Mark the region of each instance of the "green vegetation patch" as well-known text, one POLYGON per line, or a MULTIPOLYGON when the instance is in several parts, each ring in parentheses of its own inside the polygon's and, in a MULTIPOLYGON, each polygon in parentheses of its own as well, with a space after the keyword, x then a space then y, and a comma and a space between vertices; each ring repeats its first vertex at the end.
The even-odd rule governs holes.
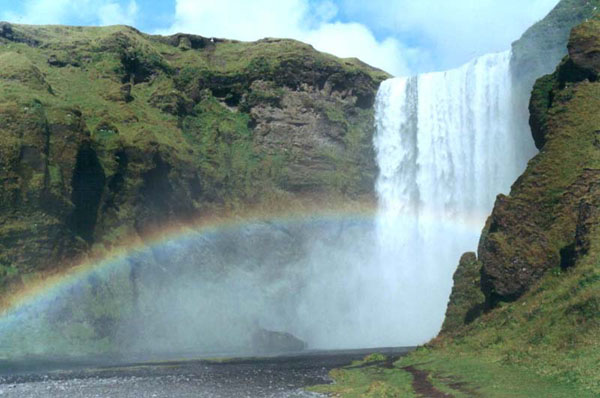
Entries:
POLYGON ((316 386, 309 388, 309 391, 350 398, 392 398, 397 397, 408 398, 417 397, 412 388, 412 378, 411 374, 398 368, 387 368, 378 364, 372 364, 374 358, 379 358, 380 354, 374 354, 369 356, 363 361, 358 361, 347 367, 340 369, 336 369, 330 372, 330 377, 334 380, 334 384, 316 386))
POLYGON ((205 188, 212 189, 212 195, 216 196, 218 190, 225 189, 231 195, 238 196, 247 196, 251 194, 254 180, 259 178, 260 158, 255 152, 252 143, 252 131, 248 128, 249 118, 247 114, 230 111, 211 96, 207 96, 204 100, 200 101, 194 109, 195 116, 189 116, 184 119, 182 128, 186 139, 190 144, 198 149, 197 157, 202 174, 206 179, 205 188))
POLYGON ((475 253, 465 253, 461 258, 459 265, 453 277, 454 286, 449 301, 443 326, 442 331, 449 332, 471 322, 482 314, 484 305, 485 298, 481 290, 480 278, 481 264, 477 259, 475 253))

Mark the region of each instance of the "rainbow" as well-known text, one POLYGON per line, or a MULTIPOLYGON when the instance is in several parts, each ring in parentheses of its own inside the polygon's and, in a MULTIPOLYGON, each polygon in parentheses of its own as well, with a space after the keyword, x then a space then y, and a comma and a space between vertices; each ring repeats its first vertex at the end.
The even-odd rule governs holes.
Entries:
MULTIPOLYGON (((366 225, 373 225, 376 213, 376 207, 372 200, 367 202, 339 208, 319 209, 312 207, 276 215, 266 215, 261 212, 250 213, 245 216, 204 216, 184 225, 180 224, 167 226, 146 236, 142 239, 137 236, 122 241, 117 248, 101 254, 92 253, 88 257, 74 265, 67 265, 28 281, 25 286, 10 292, 4 297, 0 310, 0 317, 7 317, 25 308, 31 307, 56 297, 67 289, 88 278, 92 273, 116 268, 129 257, 146 250, 156 248, 168 243, 196 236, 208 236, 239 229, 249 225, 265 222, 284 226, 298 224, 308 225, 321 223, 346 221, 366 225)), ((454 223, 454 227, 467 228, 475 233, 479 233, 486 216, 474 214, 462 220, 467 220, 466 224, 456 225, 456 221, 439 219, 424 212, 419 217, 437 225, 454 223)))
POLYGON ((45 300, 55 297, 67 288, 75 285, 79 282, 88 278, 92 273, 117 267, 132 255, 159 247, 167 243, 184 239, 194 236, 207 236, 236 230, 249 225, 267 222, 280 225, 305 224, 309 225, 321 222, 349 221, 360 223, 372 222, 375 211, 373 206, 369 204, 364 204, 350 211, 346 209, 338 210, 329 209, 321 211, 309 211, 293 212, 269 217, 259 214, 252 214, 245 216, 204 216, 185 224, 179 224, 164 226, 159 230, 151 232, 142 239, 138 236, 133 236, 120 242, 119 246, 106 253, 99 254, 93 252, 82 260, 74 264, 63 265, 55 270, 30 278, 24 286, 8 292, 0 307, 0 316, 6 316, 24 307, 29 307, 45 300))

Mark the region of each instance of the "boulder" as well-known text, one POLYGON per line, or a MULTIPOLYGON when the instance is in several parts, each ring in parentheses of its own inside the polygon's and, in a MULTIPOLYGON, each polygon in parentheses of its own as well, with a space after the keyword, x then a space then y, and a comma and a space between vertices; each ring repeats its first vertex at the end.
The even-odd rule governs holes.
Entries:
POLYGON ((254 332, 252 336, 252 348, 257 353, 264 354, 283 353, 303 351, 308 345, 303 341, 291 334, 286 332, 273 331, 258 327, 254 332))

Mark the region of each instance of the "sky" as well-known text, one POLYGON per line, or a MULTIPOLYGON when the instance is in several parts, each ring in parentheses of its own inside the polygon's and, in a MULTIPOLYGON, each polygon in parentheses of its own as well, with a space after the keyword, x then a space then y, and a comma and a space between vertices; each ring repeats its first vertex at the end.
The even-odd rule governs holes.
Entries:
POLYGON ((402 76, 457 67, 473 58, 487 53, 508 50, 511 45, 530 25, 543 18, 560 0, 305 0, 0 0, 0 20, 28 24, 102 25, 127 24, 148 33, 169 34, 180 32, 248 41, 269 37, 293 38, 311 44, 318 50, 328 52, 341 57, 355 57, 398 76, 402 76))

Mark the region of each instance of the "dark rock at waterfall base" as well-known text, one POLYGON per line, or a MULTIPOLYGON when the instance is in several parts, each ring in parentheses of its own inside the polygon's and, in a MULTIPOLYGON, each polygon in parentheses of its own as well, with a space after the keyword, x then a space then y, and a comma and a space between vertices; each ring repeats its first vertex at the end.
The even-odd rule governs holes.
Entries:
POLYGON ((305 350, 308 344, 289 333, 285 332, 272 331, 261 328, 259 328, 252 334, 252 345, 253 351, 259 354, 281 353, 292 352, 299 352, 305 350))

